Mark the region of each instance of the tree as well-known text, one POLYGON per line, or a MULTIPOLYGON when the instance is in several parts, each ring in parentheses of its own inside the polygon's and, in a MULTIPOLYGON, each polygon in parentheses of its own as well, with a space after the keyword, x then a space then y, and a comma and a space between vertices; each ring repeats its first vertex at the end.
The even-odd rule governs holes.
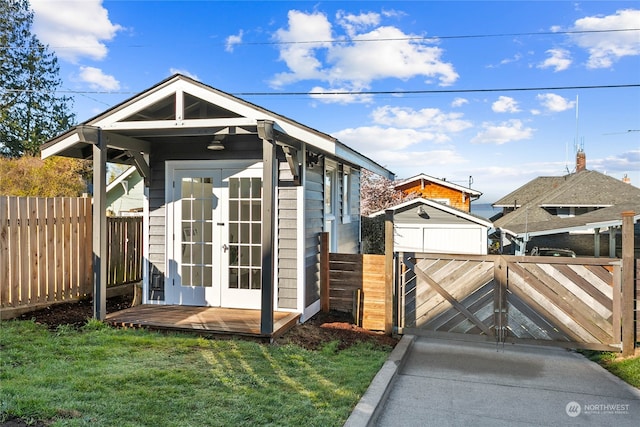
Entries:
POLYGON ((57 156, 44 160, 31 156, 24 156, 20 158, 0 158, 0 195, 7 196, 68 197, 78 197, 87 191, 87 183, 90 176, 91 162, 57 156))
POLYGON ((367 170, 363 169, 361 175, 361 210, 363 216, 361 224, 362 246, 363 253, 376 254, 384 254, 385 243, 384 228, 385 215, 383 215, 372 218, 367 216, 398 204, 404 201, 416 198, 416 194, 412 193, 408 195, 400 191, 395 189, 393 181, 367 170))
POLYGON ((8 157, 19 157, 26 154, 34 156, 39 154, 41 144, 48 139, 70 128, 75 120, 74 114, 70 112, 71 98, 55 94, 63 83, 59 77, 59 68, 57 57, 32 34, 33 15, 28 0, 0 0, 0 155, 8 157))
POLYGON ((363 168, 361 176, 361 209, 363 217, 385 209, 400 203, 404 201, 413 199, 417 196, 414 194, 407 195, 401 191, 395 189, 393 181, 367 170, 363 168))

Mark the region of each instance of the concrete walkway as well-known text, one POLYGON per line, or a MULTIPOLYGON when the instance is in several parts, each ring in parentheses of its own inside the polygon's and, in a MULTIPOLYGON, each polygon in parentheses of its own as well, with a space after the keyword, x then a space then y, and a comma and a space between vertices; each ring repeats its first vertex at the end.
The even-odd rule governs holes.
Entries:
POLYGON ((480 343, 405 336, 388 359, 351 415, 345 426, 499 426, 532 425, 562 426, 567 425, 594 426, 611 425, 636 427, 640 425, 640 391, 619 379, 575 352, 557 348, 523 345, 480 343))

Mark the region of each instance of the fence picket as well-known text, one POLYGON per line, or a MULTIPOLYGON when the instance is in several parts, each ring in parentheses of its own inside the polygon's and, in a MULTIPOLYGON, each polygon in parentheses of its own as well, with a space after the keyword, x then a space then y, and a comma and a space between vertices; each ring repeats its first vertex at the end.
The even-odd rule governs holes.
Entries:
POLYGON ((47 298, 46 281, 46 267, 47 269, 46 254, 47 247, 46 224, 47 220, 46 215, 46 199, 42 198, 36 198, 37 210, 38 232, 38 280, 37 284, 38 288, 38 302, 41 303, 45 302, 47 298))
POLYGON ((9 272, 9 229, 8 206, 8 198, 0 195, 0 307, 10 301, 10 292, 9 281, 10 277, 9 272))

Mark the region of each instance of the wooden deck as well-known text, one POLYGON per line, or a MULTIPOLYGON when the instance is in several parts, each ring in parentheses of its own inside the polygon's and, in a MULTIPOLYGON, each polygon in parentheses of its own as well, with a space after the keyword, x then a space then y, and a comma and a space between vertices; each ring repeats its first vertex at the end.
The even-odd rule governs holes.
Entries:
POLYGON ((175 305, 139 305, 106 315, 106 322, 112 325, 120 327, 138 327, 159 330, 171 330, 189 332, 208 335, 229 336, 240 336, 269 341, 277 337, 295 325, 300 317, 300 313, 280 312, 274 312, 274 332, 266 335, 261 333, 260 328, 261 310, 234 309, 211 307, 181 306, 175 305))

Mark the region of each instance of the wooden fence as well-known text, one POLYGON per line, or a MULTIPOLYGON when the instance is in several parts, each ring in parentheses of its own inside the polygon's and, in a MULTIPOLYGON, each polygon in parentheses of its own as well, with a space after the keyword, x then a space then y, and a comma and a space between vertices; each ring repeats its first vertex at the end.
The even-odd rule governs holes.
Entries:
POLYGON ((452 334, 481 337, 502 342, 520 342, 602 350, 628 350, 634 346, 634 340, 623 341, 625 331, 633 331, 632 313, 626 313, 622 303, 624 294, 621 282, 621 260, 604 258, 562 258, 490 255, 484 256, 440 254, 407 254, 399 253, 398 324, 401 333, 447 336, 452 334))
MULTIPOLYGON (((92 202, 90 198, 42 198, 1 196, 0 201, 0 318, 6 319, 28 311, 60 302, 76 300, 90 295, 93 289, 92 252, 92 202)), ((141 280, 142 252, 142 218, 108 218, 109 249, 108 268, 108 287, 141 280)))
POLYGON ((321 271, 321 300, 324 296, 323 310, 334 310, 352 313, 356 324, 370 330, 385 330, 385 255, 351 254, 329 253, 325 232, 321 239, 321 263, 324 267, 321 271))
POLYGON ((142 281, 142 217, 107 217, 107 287, 111 287, 124 284, 142 281))
POLYGON ((91 243, 92 229, 91 198, 56 198, 2 197, 0 199, 0 307, 6 316, 8 308, 33 307, 45 306, 57 302, 82 298, 90 292, 92 281, 92 247, 91 243))

